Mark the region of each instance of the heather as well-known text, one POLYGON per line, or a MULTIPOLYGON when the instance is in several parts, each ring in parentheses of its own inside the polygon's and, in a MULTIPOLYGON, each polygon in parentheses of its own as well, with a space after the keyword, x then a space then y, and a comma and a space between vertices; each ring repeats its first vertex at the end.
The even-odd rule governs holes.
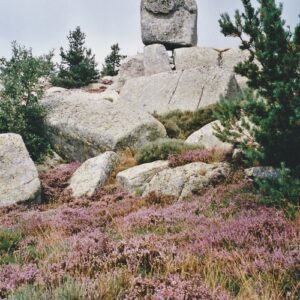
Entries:
POLYGON ((51 201, 32 207, 20 206, 0 209, 0 297, 11 299, 229 299, 297 299, 299 292, 297 285, 299 278, 299 216, 289 220, 280 209, 270 208, 260 203, 259 195, 255 193, 251 182, 244 181, 238 172, 233 173, 224 183, 182 201, 178 201, 172 197, 152 193, 145 197, 134 197, 115 186, 113 178, 104 188, 100 189, 89 199, 74 199, 69 195, 63 195, 64 187, 70 176, 77 168, 78 164, 59 166, 43 174, 43 184, 45 195, 50 195, 51 201))

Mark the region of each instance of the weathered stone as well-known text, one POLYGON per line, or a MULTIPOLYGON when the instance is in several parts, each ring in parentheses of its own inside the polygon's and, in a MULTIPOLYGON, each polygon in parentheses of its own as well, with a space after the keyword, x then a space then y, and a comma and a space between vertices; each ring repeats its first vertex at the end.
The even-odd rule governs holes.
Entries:
POLYGON ((56 152, 66 159, 71 160, 84 161, 106 151, 116 151, 128 148, 136 149, 149 141, 155 140, 166 135, 163 125, 156 120, 150 115, 144 112, 128 106, 121 104, 116 105, 108 101, 99 99, 99 94, 92 94, 77 90, 56 93, 47 93, 41 103, 47 112, 46 123, 50 136, 51 142, 56 152))
POLYGON ((219 138, 214 135, 215 130, 214 129, 215 126, 218 126, 222 128, 220 121, 215 121, 206 125, 199 130, 195 132, 190 136, 189 136, 185 142, 187 144, 193 144, 197 145, 198 144, 202 145, 205 149, 217 149, 225 152, 229 152, 233 150, 233 146, 230 144, 222 142, 219 138))
POLYGON ((197 43, 197 4, 195 0, 169 0, 165 1, 151 0, 141 0, 141 16, 142 38, 144 45, 157 44, 164 44, 168 50, 180 47, 195 46, 197 43))
POLYGON ((136 54, 138 55, 126 57, 121 63, 119 70, 118 76, 120 81, 124 82, 129 79, 134 78, 140 77, 144 76, 145 72, 144 67, 144 61, 143 54, 136 54))
POLYGON ((117 102, 119 98, 119 93, 113 90, 107 90, 109 91, 105 91, 99 95, 101 99, 106 100, 113 103, 117 102))
POLYGON ((166 49, 163 45, 158 44, 154 44, 152 45, 146 46, 144 50, 144 63, 145 75, 147 76, 159 73, 165 72, 172 71, 172 68, 171 68, 169 56, 166 49))
POLYGON ((151 76, 132 79, 127 81, 121 91, 119 102, 129 104, 130 106, 140 108, 151 113, 156 112, 161 114, 169 112, 173 110, 179 109, 183 111, 193 111, 218 102, 221 94, 226 98, 230 98, 234 97, 239 93, 239 89, 233 73, 218 67, 202 67, 198 68, 157 74, 151 76))
POLYGON ((212 165, 200 162, 196 162, 183 166, 172 169, 166 169, 156 174, 152 179, 146 186, 145 190, 143 194, 144 196, 151 192, 155 192, 159 194, 168 195, 181 199, 185 198, 189 196, 196 191, 200 191, 204 188, 226 177, 228 173, 229 169, 229 165, 222 163, 212 165))
POLYGON ((245 173, 248 178, 257 179, 269 179, 267 178, 273 179, 277 178, 279 175, 279 171, 275 169, 272 167, 255 167, 251 168, 245 169, 245 173))
POLYGON ((41 189, 37 170, 28 152, 20 135, 10 133, 6 134, 0 134, 0 206, 6 206, 29 201, 39 201, 41 189))
POLYGON ((70 184, 68 189, 70 189, 74 197, 79 198, 85 196, 92 196, 96 190, 104 185, 119 161, 118 155, 113 152, 106 152, 98 156, 90 159, 85 162, 79 167, 70 180, 70 184))
POLYGON ((139 165, 118 173, 117 178, 117 183, 121 186, 126 190, 132 193, 141 192, 144 190, 146 184, 150 182, 154 175, 163 170, 167 168, 169 164, 168 161, 155 161, 155 162, 139 165))

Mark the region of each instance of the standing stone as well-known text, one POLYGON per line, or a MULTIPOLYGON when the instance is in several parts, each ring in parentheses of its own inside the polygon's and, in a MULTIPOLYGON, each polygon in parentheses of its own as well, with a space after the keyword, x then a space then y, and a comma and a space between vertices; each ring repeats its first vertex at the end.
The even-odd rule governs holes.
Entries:
POLYGON ((163 45, 159 44, 154 44, 152 45, 146 46, 144 50, 144 63, 145 75, 148 76, 159 73, 165 72, 172 71, 168 54, 166 49, 163 45))
POLYGON ((25 146, 21 136, 16 134, 9 133, 7 134, 0 134, 0 207, 28 201, 39 201, 41 189, 37 170, 25 146))
POLYGON ((197 43, 197 5, 195 0, 141 0, 141 16, 142 38, 144 45, 157 44, 164 44, 168 50, 171 50, 180 47, 184 47, 195 46, 197 43))

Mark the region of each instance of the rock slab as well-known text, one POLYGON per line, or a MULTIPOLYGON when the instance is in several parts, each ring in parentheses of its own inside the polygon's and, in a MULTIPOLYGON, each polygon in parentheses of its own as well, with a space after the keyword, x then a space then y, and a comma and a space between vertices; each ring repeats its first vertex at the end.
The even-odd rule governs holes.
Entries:
POLYGON ((219 102, 221 95, 229 99, 238 95, 240 91, 234 75, 232 71, 225 70, 216 66, 214 67, 202 67, 178 71, 168 72, 157 74, 150 76, 136 78, 127 81, 121 91, 119 101, 122 103, 126 103, 132 107, 136 107, 151 113, 155 112, 162 114, 178 109, 184 111, 194 111, 219 102))
POLYGON ((7 134, 0 134, 0 206, 6 206, 29 201, 40 201, 41 186, 36 167, 30 156, 20 135, 9 133, 7 134))
POLYGON ((142 192, 146 184, 150 182, 154 175, 163 170, 168 168, 168 161, 155 161, 155 162, 139 165, 128 169, 117 174, 117 183, 123 188, 131 193, 142 192))
POLYGON ((41 103, 46 111, 46 123, 50 137, 50 140, 56 152, 64 158, 71 161, 84 161, 107 151, 120 151, 127 148, 136 149, 145 143, 166 136, 166 131, 162 124, 145 112, 120 104, 117 105, 108 101, 95 98, 97 94, 92 94, 77 90, 70 90, 51 93, 47 93, 41 103))
POLYGON ((77 171, 75 172, 70 180, 70 184, 68 189, 70 189, 74 197, 79 198, 85 196, 92 196, 97 188, 101 188, 105 183, 118 163, 119 159, 117 154, 111 151, 110 152, 106 152, 94 158, 92 158, 83 163, 77 171))
POLYGON ((144 45, 157 44, 163 44, 169 50, 180 47, 184 47, 195 46, 197 43, 197 4, 195 0, 169 0, 165 1, 151 0, 141 0, 141 18, 142 38, 144 45))
POLYGON ((170 63, 169 56, 166 49, 163 45, 158 44, 154 44, 152 45, 146 46, 144 50, 144 63, 145 75, 148 76, 164 72, 172 71, 172 69, 170 63))

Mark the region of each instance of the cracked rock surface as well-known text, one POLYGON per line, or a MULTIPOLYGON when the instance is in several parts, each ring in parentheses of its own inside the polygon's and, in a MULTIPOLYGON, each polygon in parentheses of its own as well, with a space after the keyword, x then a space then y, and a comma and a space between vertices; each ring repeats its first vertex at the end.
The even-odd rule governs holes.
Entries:
POLYGON ((41 189, 40 186, 40 181, 38 177, 38 173, 34 163, 31 158, 20 135, 10 133, 6 134, 0 134, 0 206, 6 206, 29 201, 39 201, 41 189))

